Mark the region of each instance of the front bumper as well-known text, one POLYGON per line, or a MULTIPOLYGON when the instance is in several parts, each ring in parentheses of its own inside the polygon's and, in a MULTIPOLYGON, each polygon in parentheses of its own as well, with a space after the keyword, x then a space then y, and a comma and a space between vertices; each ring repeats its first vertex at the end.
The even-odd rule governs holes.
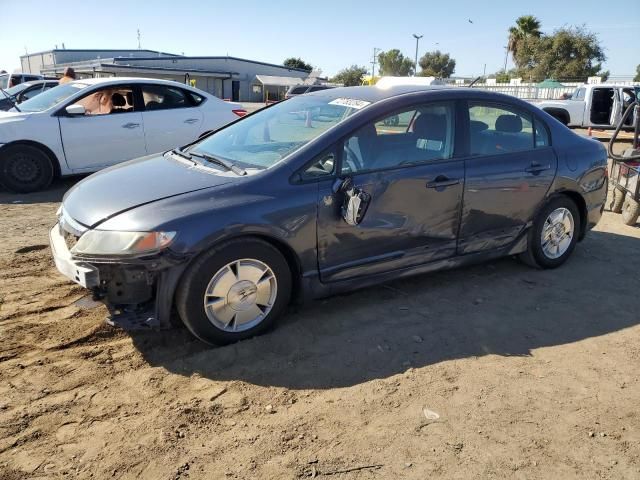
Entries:
POLYGON ((100 284, 100 276, 97 268, 86 263, 75 261, 72 257, 71 253, 67 246, 64 236, 59 225, 58 223, 50 230, 50 244, 53 257, 57 270, 68 278, 82 286, 90 289, 97 288, 100 284))
POLYGON ((110 313, 107 322, 128 330, 152 328, 164 329, 172 327, 171 314, 175 289, 179 279, 186 266, 184 259, 157 256, 145 259, 136 258, 124 259, 80 259, 72 255, 60 225, 56 224, 50 231, 50 243, 54 261, 59 272, 69 279, 82 286, 91 290, 95 299, 104 302, 110 313))

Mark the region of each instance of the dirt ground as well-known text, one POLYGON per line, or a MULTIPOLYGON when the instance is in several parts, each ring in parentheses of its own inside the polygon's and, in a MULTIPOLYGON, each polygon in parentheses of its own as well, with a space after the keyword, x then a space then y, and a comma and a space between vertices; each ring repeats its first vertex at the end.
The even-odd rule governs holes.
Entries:
POLYGON ((208 348, 181 329, 165 332, 126 333, 104 325, 106 310, 87 300, 85 291, 59 276, 51 262, 47 235, 63 192, 73 184, 73 179, 56 183, 53 189, 40 194, 17 196, 0 192, 0 479, 7 480, 30 478, 201 479, 295 479, 299 478, 374 479, 414 478, 619 479, 640 478, 640 317, 638 306, 640 228, 624 226, 618 216, 609 213, 578 247, 566 265, 554 271, 534 271, 512 259, 404 280, 313 303, 288 314, 271 334, 223 348, 208 348))

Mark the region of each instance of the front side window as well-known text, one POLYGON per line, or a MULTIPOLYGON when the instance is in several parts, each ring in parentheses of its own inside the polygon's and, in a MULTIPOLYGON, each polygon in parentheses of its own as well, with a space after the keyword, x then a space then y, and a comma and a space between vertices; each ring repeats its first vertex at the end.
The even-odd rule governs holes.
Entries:
POLYGON ((468 111, 470 124, 470 155, 492 155, 534 149, 534 135, 531 117, 527 114, 519 111, 509 106, 505 106, 478 102, 470 102, 468 111))
POLYGON ((161 85, 146 85, 142 87, 142 93, 145 109, 149 111, 179 108, 183 108, 192 106, 192 102, 188 98, 184 91, 178 88, 161 85))
POLYGON ((401 166, 428 162, 451 158, 454 150, 454 107, 452 103, 446 102, 423 105, 402 111, 366 125, 358 130, 344 142, 344 150, 341 174, 350 174, 365 171, 393 168, 401 166))
MULTIPOLYGON (((360 109, 364 108, 370 103, 358 99, 305 96, 298 96, 259 111, 252 115, 232 124, 191 147, 195 153, 204 153, 214 157, 228 160, 245 168, 253 168, 262 169, 271 167, 292 153, 301 148, 360 109)), ((325 162, 321 169, 326 169, 329 162, 325 162)))
POLYGON ((85 116, 90 116, 114 114, 125 113, 134 111, 133 91, 131 87, 110 87, 100 89, 89 94, 74 103, 84 106, 85 110, 85 116))

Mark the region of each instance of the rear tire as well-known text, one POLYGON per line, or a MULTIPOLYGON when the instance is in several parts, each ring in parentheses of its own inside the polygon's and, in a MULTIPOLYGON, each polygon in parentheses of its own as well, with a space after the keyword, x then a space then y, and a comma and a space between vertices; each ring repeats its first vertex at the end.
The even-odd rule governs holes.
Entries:
POLYGON ((38 148, 30 145, 9 145, 0 151, 0 184, 9 191, 16 193, 28 193, 42 190, 49 186, 54 176, 54 169, 51 160, 48 155, 38 148))
POLYGON ((622 216, 623 222, 627 225, 631 226, 635 225, 640 215, 640 203, 634 200, 628 195, 622 207, 622 216))
POLYGON ((618 189, 619 188, 614 188, 613 194, 613 198, 610 206, 610 210, 614 213, 619 214, 622 212, 623 206, 625 200, 626 192, 618 189))
POLYGON ((569 257, 575 248, 580 230, 580 218, 577 206, 571 199, 565 196, 559 196, 547 203, 539 212, 529 233, 528 242, 528 250, 520 256, 523 262, 531 266, 547 269, 555 268, 563 264, 569 257))
POLYGON ((208 344, 224 345, 262 334, 272 327, 276 319, 283 313, 289 302, 291 291, 291 272, 283 255, 269 243, 255 238, 242 238, 225 242, 197 258, 184 274, 176 293, 176 305, 180 318, 191 333, 208 344))

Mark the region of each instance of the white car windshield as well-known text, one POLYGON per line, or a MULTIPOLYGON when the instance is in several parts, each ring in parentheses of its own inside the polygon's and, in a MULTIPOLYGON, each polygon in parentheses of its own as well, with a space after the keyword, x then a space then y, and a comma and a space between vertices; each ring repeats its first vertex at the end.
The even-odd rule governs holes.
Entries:
POLYGON ((369 105, 369 102, 353 99, 303 95, 282 102, 258 112, 223 129, 191 147, 190 152, 204 154, 231 162, 245 168, 265 169, 272 166, 313 140, 351 115, 359 109, 369 105))
POLYGON ((39 112, 44 111, 60 103, 89 85, 82 83, 74 82, 57 86, 46 91, 20 104, 20 111, 25 112, 39 112))

